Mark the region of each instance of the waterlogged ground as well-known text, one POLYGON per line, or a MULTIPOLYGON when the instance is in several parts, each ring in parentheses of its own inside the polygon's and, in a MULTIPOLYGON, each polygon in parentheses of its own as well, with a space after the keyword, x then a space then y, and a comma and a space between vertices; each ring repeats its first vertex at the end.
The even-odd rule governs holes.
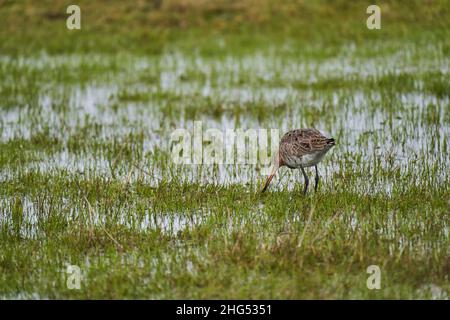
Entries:
POLYGON ((332 54, 321 54, 320 46, 300 55, 294 50, 267 47, 248 54, 208 56, 192 52, 167 51, 160 55, 71 54, 18 56, 0 55, 0 297, 9 298, 449 298, 449 249, 450 83, 448 43, 394 43, 379 41, 365 47, 349 42, 332 54), (260 195, 265 165, 174 165, 171 154, 171 134, 180 127, 192 131, 194 121, 202 121, 203 129, 277 129, 281 134, 293 128, 314 127, 335 138, 338 143, 319 167, 322 179, 318 192, 302 196, 303 179, 300 172, 282 168, 266 194, 260 195), (368 290, 366 268, 376 264, 381 270, 381 290, 368 290), (69 290, 67 265, 78 265, 82 274, 80 290, 69 290))

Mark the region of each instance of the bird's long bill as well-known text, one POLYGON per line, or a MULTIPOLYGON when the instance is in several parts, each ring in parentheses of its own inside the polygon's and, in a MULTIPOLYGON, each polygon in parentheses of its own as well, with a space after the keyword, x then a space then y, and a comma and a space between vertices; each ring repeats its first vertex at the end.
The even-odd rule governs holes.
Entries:
POLYGON ((277 152, 274 157, 274 163, 270 174, 265 183, 263 188, 261 192, 264 193, 270 184, 275 174, 280 166, 279 153, 277 152))
POLYGON ((271 173, 267 179, 261 192, 264 193, 270 184, 275 174, 275 172, 271 173))

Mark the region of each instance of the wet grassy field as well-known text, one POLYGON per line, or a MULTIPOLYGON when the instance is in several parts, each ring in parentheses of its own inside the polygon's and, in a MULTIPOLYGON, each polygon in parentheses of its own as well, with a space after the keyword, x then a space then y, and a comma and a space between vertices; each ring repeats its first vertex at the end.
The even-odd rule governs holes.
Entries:
POLYGON ((350 6, 339 0, 327 5, 322 1, 268 9, 262 5, 256 12, 249 0, 237 9, 224 4, 203 11, 188 1, 188 13, 177 9, 177 1, 132 11, 81 2, 83 20, 81 32, 65 30, 65 3, 37 5, 4 1, 0 3, 0 93, 0 298, 138 298, 149 299, 235 298, 311 299, 447 298, 450 288, 449 189, 450 143, 449 1, 437 1, 423 7, 414 1, 400 14, 403 3, 392 1, 383 7, 382 30, 370 32, 365 26, 367 3, 350 6), (322 179, 318 192, 302 196, 303 178, 301 172, 282 168, 266 194, 259 193, 264 179, 261 165, 174 165, 171 154, 171 134, 178 128, 192 129, 194 121, 202 121, 203 129, 279 129, 280 134, 293 128, 314 127, 337 139, 337 144, 319 167, 322 179), (67 288, 67 265, 77 265, 82 272, 81 289, 67 288), (366 285, 369 265, 379 265, 381 272, 381 289, 369 290, 366 285), (276 18, 285 15, 292 28, 284 28, 276 18), (104 14, 97 22, 94 10, 103 10, 104 14), (20 23, 21 12, 27 16, 28 24, 20 23), (156 28, 143 28, 144 20, 156 28), (298 9, 293 17, 286 13, 298 9))

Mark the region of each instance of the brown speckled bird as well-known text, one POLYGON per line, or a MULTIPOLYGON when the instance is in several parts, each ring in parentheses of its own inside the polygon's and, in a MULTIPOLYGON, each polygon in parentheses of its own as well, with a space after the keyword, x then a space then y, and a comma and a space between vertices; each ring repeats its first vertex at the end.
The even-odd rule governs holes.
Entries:
POLYGON ((304 176, 305 182, 303 193, 306 194, 309 184, 309 180, 304 168, 307 167, 314 166, 316 171, 315 182, 315 190, 317 191, 319 180, 319 175, 317 165, 323 158, 326 153, 335 145, 335 140, 332 138, 328 138, 323 135, 316 129, 297 129, 287 132, 281 139, 278 152, 275 156, 274 163, 271 173, 266 181, 262 192, 264 192, 268 187, 273 177, 279 168, 283 166, 286 166, 291 169, 295 169, 300 168, 304 176))

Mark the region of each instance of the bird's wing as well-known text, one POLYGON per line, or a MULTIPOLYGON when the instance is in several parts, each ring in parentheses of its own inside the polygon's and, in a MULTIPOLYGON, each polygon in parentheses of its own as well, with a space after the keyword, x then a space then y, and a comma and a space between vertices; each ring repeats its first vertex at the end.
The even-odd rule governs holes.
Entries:
POLYGON ((281 140, 280 146, 280 150, 283 154, 287 154, 291 156, 301 157, 301 156, 324 150, 327 146, 329 142, 329 139, 322 135, 318 130, 314 129, 296 129, 298 130, 293 130, 286 133, 281 140))

